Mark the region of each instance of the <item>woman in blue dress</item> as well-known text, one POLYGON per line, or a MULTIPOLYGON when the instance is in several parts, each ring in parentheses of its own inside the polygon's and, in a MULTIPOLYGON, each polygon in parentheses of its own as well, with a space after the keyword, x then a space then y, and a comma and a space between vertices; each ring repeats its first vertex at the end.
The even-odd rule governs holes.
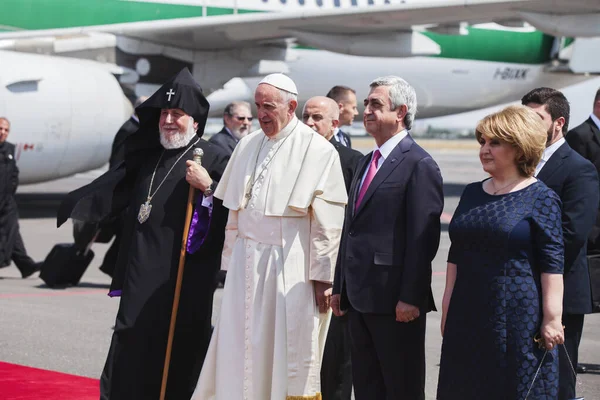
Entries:
POLYGON ((438 391, 438 400, 556 400, 558 393, 558 361, 557 346, 565 341, 561 321, 563 285, 563 251, 560 200, 554 192, 532 176, 545 148, 547 135, 539 117, 531 110, 521 106, 511 106, 482 120, 477 126, 476 135, 480 145, 480 160, 484 170, 492 176, 484 181, 470 184, 466 187, 449 227, 451 246, 449 254, 441 324, 443 340, 438 391), (542 348, 533 339, 541 336, 542 348))

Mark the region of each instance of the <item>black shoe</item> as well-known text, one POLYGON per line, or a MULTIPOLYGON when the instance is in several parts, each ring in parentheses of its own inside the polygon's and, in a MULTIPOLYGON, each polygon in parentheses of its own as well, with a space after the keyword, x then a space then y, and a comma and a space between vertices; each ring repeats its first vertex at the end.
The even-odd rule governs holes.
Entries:
POLYGON ((580 374, 584 374, 588 372, 587 367, 583 365, 579 365, 577 368, 577 373, 580 374))
POLYGON ((22 278, 24 279, 27 278, 36 272, 39 272, 43 263, 44 262, 38 262, 26 267, 28 268, 21 269, 22 278))

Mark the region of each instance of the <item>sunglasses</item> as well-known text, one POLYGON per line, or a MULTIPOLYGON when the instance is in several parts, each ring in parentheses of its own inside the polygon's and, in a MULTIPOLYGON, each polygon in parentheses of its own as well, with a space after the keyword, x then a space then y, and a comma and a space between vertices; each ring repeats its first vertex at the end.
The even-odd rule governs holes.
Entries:
POLYGON ((250 123, 253 119, 253 117, 249 117, 237 116, 238 117, 233 117, 236 118, 238 121, 243 122, 246 118, 250 123))

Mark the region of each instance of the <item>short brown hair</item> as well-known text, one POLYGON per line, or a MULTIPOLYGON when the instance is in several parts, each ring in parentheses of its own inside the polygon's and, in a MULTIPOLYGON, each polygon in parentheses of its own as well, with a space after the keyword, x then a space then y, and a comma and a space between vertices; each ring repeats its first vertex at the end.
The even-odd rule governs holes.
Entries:
POLYGON ((355 90, 351 88, 346 86, 339 85, 331 88, 329 92, 327 93, 326 97, 330 98, 339 103, 341 101, 346 99, 349 93, 357 94, 355 90))
POLYGON ((551 88, 542 87, 534 89, 522 97, 521 104, 526 106, 527 104, 534 103, 544 105, 546 111, 550 114, 552 121, 556 121, 558 118, 563 117, 565 122, 562 128, 562 132, 565 136, 567 134, 570 117, 570 106, 568 101, 562 92, 551 88))
POLYGON ((494 138, 511 145, 517 150, 517 156, 515 161, 519 173, 523 176, 531 177, 534 174, 536 167, 540 161, 547 143, 547 132, 540 118, 534 111, 527 107, 521 106, 510 106, 498 112, 489 115, 479 122, 476 129, 476 136, 478 141, 484 136, 490 139, 494 138))

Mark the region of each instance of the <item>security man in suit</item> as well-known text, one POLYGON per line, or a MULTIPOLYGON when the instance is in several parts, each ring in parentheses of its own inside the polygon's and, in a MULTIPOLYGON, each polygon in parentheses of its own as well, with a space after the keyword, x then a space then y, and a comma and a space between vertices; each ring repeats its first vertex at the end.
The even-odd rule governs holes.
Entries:
POLYGON ((356 400, 375 399, 400 399, 425 400, 425 345, 426 313, 435 309, 431 287, 432 261, 438 249, 440 237, 440 218, 444 202, 442 177, 438 166, 429 154, 417 144, 408 133, 416 112, 416 93, 408 83, 399 77, 389 76, 374 80, 365 103, 364 122, 367 132, 374 137, 377 148, 360 161, 351 187, 337 263, 331 305, 335 315, 343 315, 347 310, 351 341, 354 391, 356 400))
POLYGON ((15 153, 15 145, 6 141, 10 131, 10 122, 5 117, 0 117, 0 268, 5 267, 10 265, 12 260, 20 271, 23 278, 27 278, 36 272, 40 270, 41 263, 37 263, 27 255, 21 235, 19 231, 18 214, 18 210, 14 195, 17 189, 19 171, 16 164, 15 153))
MULTIPOLYGON (((352 367, 350 353, 350 340, 347 322, 347 316, 332 316, 325 345, 321 369, 321 388, 323 400, 350 400, 352 391, 352 367)), ((305 104, 302 115, 302 121, 330 142, 335 147, 339 154, 346 187, 348 192, 351 184, 356 166, 363 156, 360 152, 344 146, 333 138, 334 131, 339 123, 339 108, 335 101, 326 97, 318 96, 309 99, 305 104)))
POLYGON ((228 155, 232 154, 235 147, 240 139, 247 135, 251 131, 252 119, 253 119, 249 102, 243 101, 235 101, 226 106, 223 117, 224 126, 221 131, 217 133, 210 138, 209 142, 222 148, 228 155))
POLYGON ((341 144, 334 138, 334 131, 339 125, 339 113, 338 106, 332 99, 321 96, 317 96, 311 98, 305 103, 302 116, 303 122, 328 140, 335 147, 339 154, 347 190, 349 190, 354 173, 354 169, 363 155, 359 152, 341 144))
MULTIPOLYGON (((593 111, 589 118, 580 125, 567 132, 566 140, 572 149, 594 164, 594 165, 600 177, 600 88, 596 93, 593 106, 593 111)), ((588 255, 600 255, 600 212, 588 240, 588 255)))
MULTIPOLYGON (((335 86, 327 93, 326 97, 333 99, 338 104, 339 110, 339 126, 351 126, 355 116, 358 115, 356 93, 354 90, 346 86, 335 86)), ((343 131, 338 127, 336 127, 333 137, 340 144, 346 147, 352 148, 350 135, 343 131)))
POLYGON ((532 90, 522 98, 522 104, 533 109, 542 119, 548 130, 548 138, 546 148, 535 172, 535 176, 558 194, 562 202, 562 218, 564 246, 564 286, 562 322, 565 327, 565 339, 564 348, 559 348, 559 400, 568 400, 576 397, 576 371, 578 360, 578 349, 583 329, 584 315, 591 312, 591 301, 590 282, 586 252, 586 243, 597 214, 600 195, 597 171, 592 164, 573 150, 565 140, 564 136, 567 132, 570 113, 570 107, 567 99, 561 92, 554 89, 542 87, 532 90))

